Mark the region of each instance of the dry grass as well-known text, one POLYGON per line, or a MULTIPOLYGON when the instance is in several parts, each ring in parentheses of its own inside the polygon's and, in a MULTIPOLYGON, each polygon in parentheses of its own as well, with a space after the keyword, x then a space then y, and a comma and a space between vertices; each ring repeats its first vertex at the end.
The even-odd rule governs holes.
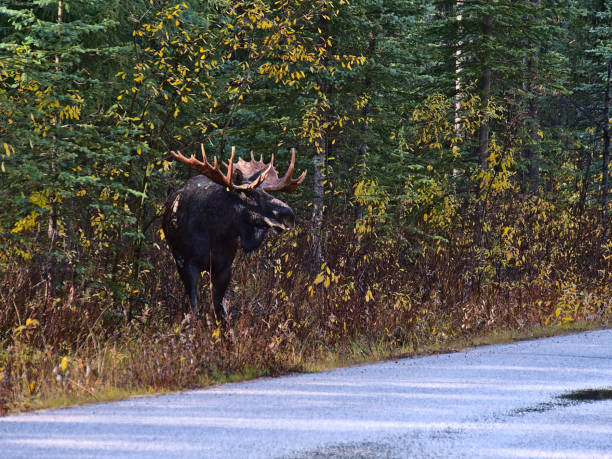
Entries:
MULTIPOLYGON (((120 265, 116 256, 98 257, 99 263, 74 279, 55 283, 51 292, 40 282, 41 272, 35 263, 6 263, 0 277, 0 372, 0 412, 6 412, 122 398, 134 394, 150 394, 293 371, 313 371, 389 358, 450 350, 609 325, 612 309, 610 257, 586 240, 548 232, 547 248, 536 244, 537 233, 519 248, 520 264, 502 265, 506 253, 479 250, 470 238, 475 230, 467 228, 446 244, 423 249, 423 241, 386 230, 357 236, 340 225, 327 227, 326 266, 305 265, 303 254, 309 252, 309 236, 300 229, 271 241, 257 254, 239 257, 235 263, 234 280, 226 299, 231 315, 231 334, 225 337, 217 327, 204 321, 181 324, 185 299, 168 250, 151 248, 141 255, 146 265, 135 282, 129 270, 129 256, 120 265), (126 325, 123 314, 130 303, 136 318, 126 325), (573 244, 572 255, 565 255, 568 244, 573 244), (112 270, 106 260, 114 260, 112 270)), ((201 300, 208 304, 207 290, 203 287, 201 300)), ((489 241, 489 248, 503 242, 489 241)))

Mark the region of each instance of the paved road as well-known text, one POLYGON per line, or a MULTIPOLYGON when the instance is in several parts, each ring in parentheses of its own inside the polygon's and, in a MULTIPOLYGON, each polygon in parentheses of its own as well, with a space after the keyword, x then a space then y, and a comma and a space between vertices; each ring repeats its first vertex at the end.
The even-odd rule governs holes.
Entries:
POLYGON ((145 398, 25 415, 0 418, 0 457, 55 457, 205 457, 218 458, 273 457, 296 458, 373 457, 547 457, 559 458, 612 457, 612 400, 609 392, 587 392, 594 389, 612 388, 612 329, 520 343, 479 348, 465 352, 402 360, 325 372, 259 380, 164 396, 145 398), (560 397, 577 390, 588 390, 583 395, 588 399, 592 395, 609 396, 605 400, 573 400, 560 397))

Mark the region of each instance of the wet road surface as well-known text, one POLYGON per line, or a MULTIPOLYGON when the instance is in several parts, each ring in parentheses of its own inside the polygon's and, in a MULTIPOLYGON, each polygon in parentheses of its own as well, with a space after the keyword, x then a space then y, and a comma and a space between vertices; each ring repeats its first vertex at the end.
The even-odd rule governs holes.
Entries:
POLYGON ((561 458, 612 457, 612 329, 559 337, 472 349, 465 352, 393 361, 318 373, 257 380, 176 394, 0 418, 0 458, 200 457, 221 458, 271 457, 293 458, 388 457, 540 457, 561 458))

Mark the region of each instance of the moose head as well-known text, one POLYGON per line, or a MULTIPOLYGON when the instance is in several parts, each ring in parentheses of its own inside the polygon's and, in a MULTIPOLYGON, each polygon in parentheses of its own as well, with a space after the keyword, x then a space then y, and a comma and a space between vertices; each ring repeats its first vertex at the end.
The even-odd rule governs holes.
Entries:
POLYGON ((177 152, 170 152, 174 158, 201 174, 188 180, 183 187, 171 195, 166 204, 162 225, 165 236, 171 249, 193 313, 200 314, 196 297, 197 282, 202 271, 208 271, 211 279, 214 309, 217 320, 224 324, 225 317, 222 302, 231 277, 232 263, 239 245, 247 252, 257 249, 270 229, 277 234, 292 228, 295 223, 295 216, 291 207, 269 194, 276 191, 293 192, 304 181, 306 174, 305 170, 297 179, 292 178, 295 162, 295 150, 292 149, 290 165, 285 175, 280 179, 274 167, 274 156, 267 165, 261 156, 259 161, 254 158, 252 152, 250 161, 239 160, 235 163, 235 147, 228 162, 223 164, 227 172, 221 171, 217 157, 210 165, 202 145, 202 162, 191 155, 190 159, 177 152))

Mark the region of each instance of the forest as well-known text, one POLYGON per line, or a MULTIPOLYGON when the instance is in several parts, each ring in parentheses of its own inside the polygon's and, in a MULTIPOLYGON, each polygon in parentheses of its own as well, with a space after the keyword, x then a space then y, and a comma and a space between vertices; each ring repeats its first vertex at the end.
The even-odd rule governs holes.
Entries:
POLYGON ((609 326, 612 316, 612 241, 610 223, 610 110, 612 59, 612 3, 606 0, 113 0, 0 0, 0 412, 166 391, 262 375, 311 370, 450 347, 488 334, 609 326), (296 227, 279 235, 270 233, 254 253, 238 253, 224 302, 230 319, 227 330, 210 317, 209 273, 204 273, 198 293, 207 315, 185 322, 189 304, 160 222, 167 198, 195 173, 173 158, 171 150, 199 156, 202 144, 209 158, 227 161, 234 146, 237 156, 273 158, 279 174, 286 171, 295 147, 295 176, 307 170, 305 182, 293 193, 276 195, 295 210, 296 227))

